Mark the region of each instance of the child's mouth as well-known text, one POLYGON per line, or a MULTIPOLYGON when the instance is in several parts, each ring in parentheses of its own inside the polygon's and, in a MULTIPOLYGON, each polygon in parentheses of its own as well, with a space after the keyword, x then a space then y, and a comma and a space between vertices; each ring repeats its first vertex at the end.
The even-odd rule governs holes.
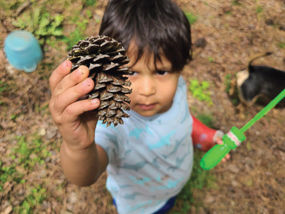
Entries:
POLYGON ((138 104, 139 108, 144 111, 146 111, 154 109, 156 104, 154 103, 152 104, 147 105, 143 104, 138 104))

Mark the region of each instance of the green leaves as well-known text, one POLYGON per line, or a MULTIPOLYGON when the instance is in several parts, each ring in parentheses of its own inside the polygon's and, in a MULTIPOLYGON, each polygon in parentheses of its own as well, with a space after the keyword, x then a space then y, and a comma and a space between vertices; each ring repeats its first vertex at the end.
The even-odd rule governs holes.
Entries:
POLYGON ((210 86, 210 83, 206 81, 202 81, 200 85, 199 81, 196 79, 189 79, 190 82, 189 89, 194 97, 201 101, 204 101, 210 106, 214 105, 213 104, 210 94, 210 92, 208 90, 210 86))
POLYGON ((34 165, 39 164, 43 164, 45 159, 46 158, 51 155, 50 154, 45 148, 47 146, 45 146, 40 138, 36 138, 29 142, 26 141, 25 137, 19 137, 18 140, 17 146, 14 147, 14 157, 13 157, 20 166, 28 170, 32 170, 34 165))
POLYGON ((42 44, 48 39, 53 36, 55 37, 59 37, 63 36, 62 21, 63 23, 64 18, 62 15, 58 14, 54 16, 51 16, 50 13, 46 12, 44 8, 43 7, 41 8, 37 7, 31 11, 25 12, 12 23, 14 26, 19 28, 25 30, 29 31, 34 34, 37 39, 39 39, 41 44, 42 44))
POLYGON ((41 185, 37 185, 37 186, 30 189, 30 193, 26 195, 25 199, 23 201, 20 205, 20 206, 15 209, 20 213, 32 214, 33 212, 33 207, 34 209, 37 205, 42 203, 46 198, 46 189, 41 187, 41 185))
POLYGON ((3 188, 4 184, 8 181, 17 181, 15 182, 20 183, 22 179, 22 175, 16 171, 15 166, 16 168, 16 164, 14 163, 9 166, 3 166, 3 164, 0 159, 0 192, 4 190, 3 188))

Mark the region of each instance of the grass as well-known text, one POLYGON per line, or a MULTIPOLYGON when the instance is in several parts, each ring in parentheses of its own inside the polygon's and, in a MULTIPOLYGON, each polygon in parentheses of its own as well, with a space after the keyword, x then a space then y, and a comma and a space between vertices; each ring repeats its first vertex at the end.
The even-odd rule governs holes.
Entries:
POLYGON ((263 12, 263 8, 261 6, 257 6, 256 9, 256 13, 258 14, 263 12))
POLYGON ((277 45, 278 47, 283 49, 284 47, 285 49, 285 42, 279 42, 277 45))
POLYGON ((46 195, 46 189, 41 186, 42 185, 38 185, 34 187, 31 187, 29 193, 30 194, 27 194, 25 198, 21 204, 13 209, 13 211, 19 213, 32 214, 33 212, 33 210, 37 205, 42 203, 47 196, 46 195))
MULTIPOLYGON (((16 137, 17 144, 12 148, 8 158, 10 159, 10 165, 5 165, 0 159, 0 192, 5 191, 4 187, 5 183, 14 183, 14 188, 18 185, 25 184, 26 180, 24 179, 25 175, 23 172, 27 174, 31 173, 37 165, 39 167, 45 163, 45 159, 51 155, 46 146, 39 136, 33 136, 33 139, 27 140, 25 136, 20 137, 16 137), (22 168, 21 172, 17 171, 22 168)), ((27 190, 23 200, 18 206, 13 206, 13 211, 17 213, 33 213, 32 211, 37 205, 42 203, 47 196, 45 188, 38 184, 34 186, 26 186, 25 189, 27 190)))

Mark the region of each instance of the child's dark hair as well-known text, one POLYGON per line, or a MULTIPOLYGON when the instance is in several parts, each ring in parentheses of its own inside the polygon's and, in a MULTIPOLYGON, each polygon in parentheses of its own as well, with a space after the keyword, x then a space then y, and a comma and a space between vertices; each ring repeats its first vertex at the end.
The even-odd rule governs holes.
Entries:
POLYGON ((185 64, 192 59, 191 38, 191 30, 189 22, 184 13, 172 0, 109 0, 108 4, 106 7, 99 33, 101 35, 109 36, 122 43, 122 44, 127 51, 133 38, 138 48, 136 62, 137 62, 143 54, 147 47, 148 52, 154 54, 154 63, 157 59, 161 61, 160 55, 162 52, 171 63, 173 72, 182 70, 185 64))

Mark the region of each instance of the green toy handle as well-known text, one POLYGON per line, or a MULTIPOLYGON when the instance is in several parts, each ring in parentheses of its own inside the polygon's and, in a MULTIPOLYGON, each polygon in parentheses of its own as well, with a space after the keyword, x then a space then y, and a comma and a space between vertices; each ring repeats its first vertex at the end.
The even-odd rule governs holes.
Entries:
POLYGON ((216 144, 218 145, 213 146, 202 158, 200 162, 200 165, 202 169, 208 170, 212 168, 218 164, 225 156, 226 154, 230 152, 231 149, 229 148, 227 144, 221 144, 223 145, 216 144))
POLYGON ((200 165, 202 169, 208 170, 212 168, 218 164, 225 156, 226 154, 230 152, 231 149, 235 149, 236 147, 240 145, 240 143, 246 139, 246 138, 243 133, 249 129, 254 123, 260 119, 266 114, 285 97, 285 89, 278 95, 266 106, 253 118, 244 126, 239 130, 238 128, 234 127, 232 127, 231 131, 222 137, 223 143, 222 145, 218 144, 212 147, 202 158, 200 162, 200 165))
POLYGON ((237 127, 232 127, 232 128, 227 134, 223 136, 222 141, 223 139, 223 144, 217 144, 210 149, 202 158, 200 162, 200 165, 202 169, 208 170, 212 168, 218 164, 225 156, 226 154, 230 152, 231 149, 235 149, 236 147, 240 145, 240 143, 246 139, 246 138, 237 127))

